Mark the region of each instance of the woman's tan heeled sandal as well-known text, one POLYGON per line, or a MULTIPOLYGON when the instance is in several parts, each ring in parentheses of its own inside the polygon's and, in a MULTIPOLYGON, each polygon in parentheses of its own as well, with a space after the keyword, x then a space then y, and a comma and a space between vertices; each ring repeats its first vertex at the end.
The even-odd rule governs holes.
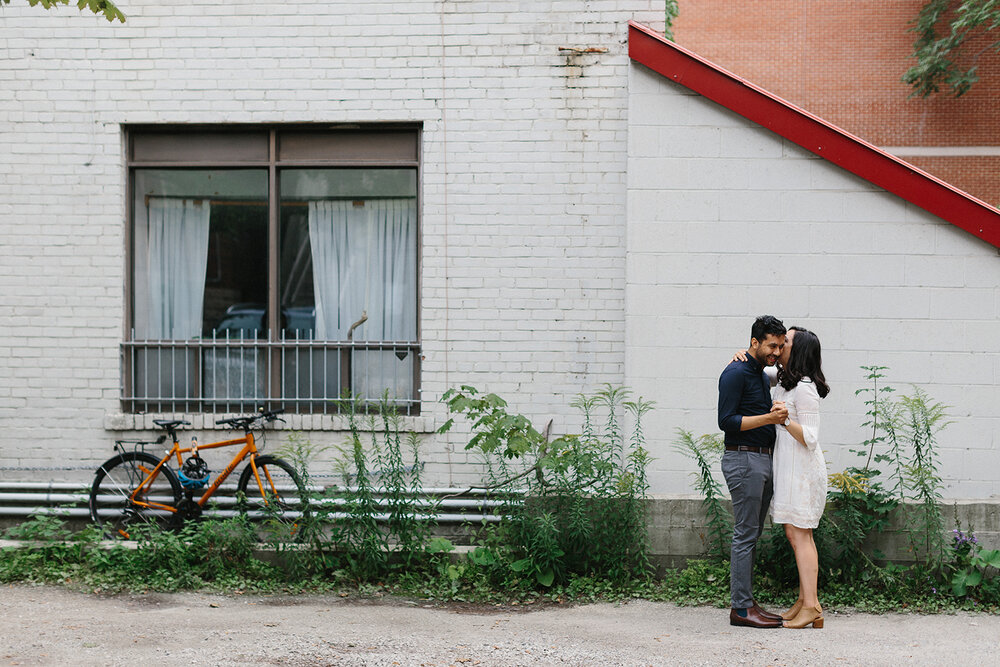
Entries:
POLYGON ((810 625, 816 629, 820 629, 824 627, 823 611, 820 605, 815 607, 803 607, 793 619, 784 623, 784 627, 798 629, 804 628, 810 625))
POLYGON ((802 598, 798 598, 791 608, 784 612, 780 614, 781 618, 786 621, 792 620, 799 612, 802 607, 803 603, 802 598))

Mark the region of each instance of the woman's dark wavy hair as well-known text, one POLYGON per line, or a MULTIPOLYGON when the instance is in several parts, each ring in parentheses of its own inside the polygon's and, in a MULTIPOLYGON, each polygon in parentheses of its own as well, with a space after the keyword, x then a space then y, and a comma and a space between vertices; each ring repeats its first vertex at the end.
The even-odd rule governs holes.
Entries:
POLYGON ((792 327, 795 331, 787 368, 782 368, 779 372, 778 381, 785 390, 792 390, 803 377, 809 377, 816 386, 820 397, 825 398, 830 390, 821 367, 821 345, 817 336, 809 330, 797 327, 792 327))

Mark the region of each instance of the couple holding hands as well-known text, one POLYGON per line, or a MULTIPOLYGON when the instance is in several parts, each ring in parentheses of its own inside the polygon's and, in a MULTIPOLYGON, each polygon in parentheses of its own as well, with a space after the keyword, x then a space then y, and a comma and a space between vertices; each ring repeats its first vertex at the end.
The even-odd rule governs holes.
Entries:
POLYGON ((731 548, 731 625, 762 628, 823 626, 824 619, 817 592, 818 556, 812 533, 825 508, 827 488, 826 464, 819 443, 819 400, 830 392, 821 368, 821 345, 815 334, 798 326, 786 329, 782 322, 771 315, 759 316, 752 326, 749 349, 738 353, 719 377, 718 425, 725 435, 722 471, 731 494, 734 517, 734 533, 731 548), (780 615, 766 611, 754 602, 752 588, 753 555, 770 506, 773 523, 781 523, 794 552, 799 576, 799 597, 792 608, 780 615))

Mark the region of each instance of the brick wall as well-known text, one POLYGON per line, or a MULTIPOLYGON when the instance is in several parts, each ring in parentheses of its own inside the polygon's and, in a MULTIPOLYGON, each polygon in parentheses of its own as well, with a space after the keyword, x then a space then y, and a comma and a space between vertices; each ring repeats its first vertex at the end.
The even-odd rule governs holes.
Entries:
MULTIPOLYGON (((540 2, 432 2, 374 3, 300 2, 271 5, 136 1, 119 4, 129 18, 124 26, 65 7, 47 12, 17 3, 4 7, 0 40, 0 285, 0 476, 40 478, 88 474, 81 471, 28 470, 61 466, 68 456, 90 469, 109 455, 119 419, 119 346, 124 330, 124 170, 121 126, 136 123, 241 123, 414 121, 423 123, 422 244, 423 417, 412 424, 428 432, 443 420, 437 399, 447 387, 467 382, 507 396, 515 408, 542 422, 555 417, 554 431, 573 430, 577 416, 567 405, 574 393, 624 379, 624 238, 627 80, 626 23, 630 18, 662 26, 662 3, 643 0, 540 2)), ((431 484, 473 482, 459 440, 428 439, 431 484)), ((310 432, 321 443, 340 443, 342 433, 310 432)), ((305 418, 292 424, 309 430, 319 422, 305 418)))
POLYGON ((866 408, 854 390, 866 386, 861 365, 888 365, 889 384, 907 393, 915 383, 948 407, 953 422, 940 435, 940 466, 948 498, 986 498, 1000 494, 994 464, 1000 445, 1000 266, 997 249, 637 64, 630 80, 626 318, 626 382, 660 404, 647 425, 653 457, 651 476, 655 489, 690 490, 691 461, 671 450, 676 428, 716 434, 717 378, 735 350, 746 347, 753 318, 767 312, 815 331, 823 343, 825 374, 833 389, 821 407, 821 438, 831 473, 864 461, 849 452, 870 434, 861 426, 866 408))
MULTIPOLYGON (((906 31, 926 0, 903 0, 892 2, 872 0, 850 3, 818 3, 807 0, 772 0, 750 3, 727 0, 703 0, 683 3, 674 30, 677 43, 870 142, 883 147, 993 147, 995 156, 1000 155, 997 137, 1000 133, 1000 53, 983 49, 992 39, 981 35, 967 43, 966 54, 976 54, 981 80, 961 98, 937 95, 927 99, 910 98, 910 89, 900 78, 912 64, 914 34, 906 31)), ((975 156, 940 156, 928 164, 933 174, 995 206, 1000 205, 1000 171, 984 170, 975 156)), ((908 151, 898 151, 898 155, 910 160, 908 151)))

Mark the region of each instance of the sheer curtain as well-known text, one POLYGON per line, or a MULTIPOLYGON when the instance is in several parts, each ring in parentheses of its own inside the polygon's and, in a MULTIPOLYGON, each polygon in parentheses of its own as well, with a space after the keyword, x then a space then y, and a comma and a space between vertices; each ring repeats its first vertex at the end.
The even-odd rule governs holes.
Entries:
MULTIPOLYGON (((308 219, 316 308, 316 339, 346 341, 350 326, 366 313, 368 320, 354 331, 353 341, 414 341, 416 336, 416 215, 414 199, 407 198, 367 199, 361 205, 349 200, 310 201, 308 219)), ((352 391, 364 398, 377 399, 387 388, 392 397, 407 398, 412 392, 412 360, 402 351, 359 351, 352 355, 352 391)))
MULTIPOLYGON (((210 204, 196 200, 150 197, 144 210, 136 216, 135 240, 136 256, 134 319, 136 340, 188 340, 200 336, 202 328, 204 290, 208 251, 210 204)), ((196 390, 196 353, 191 350, 155 347, 137 351, 133 361, 134 392, 138 396, 185 398, 193 396, 196 390)))
POLYGON ((146 285, 145 323, 137 323, 137 328, 148 339, 168 340, 187 340, 201 336, 208 250, 210 207, 209 202, 186 199, 149 198, 146 255, 147 276, 146 285))

